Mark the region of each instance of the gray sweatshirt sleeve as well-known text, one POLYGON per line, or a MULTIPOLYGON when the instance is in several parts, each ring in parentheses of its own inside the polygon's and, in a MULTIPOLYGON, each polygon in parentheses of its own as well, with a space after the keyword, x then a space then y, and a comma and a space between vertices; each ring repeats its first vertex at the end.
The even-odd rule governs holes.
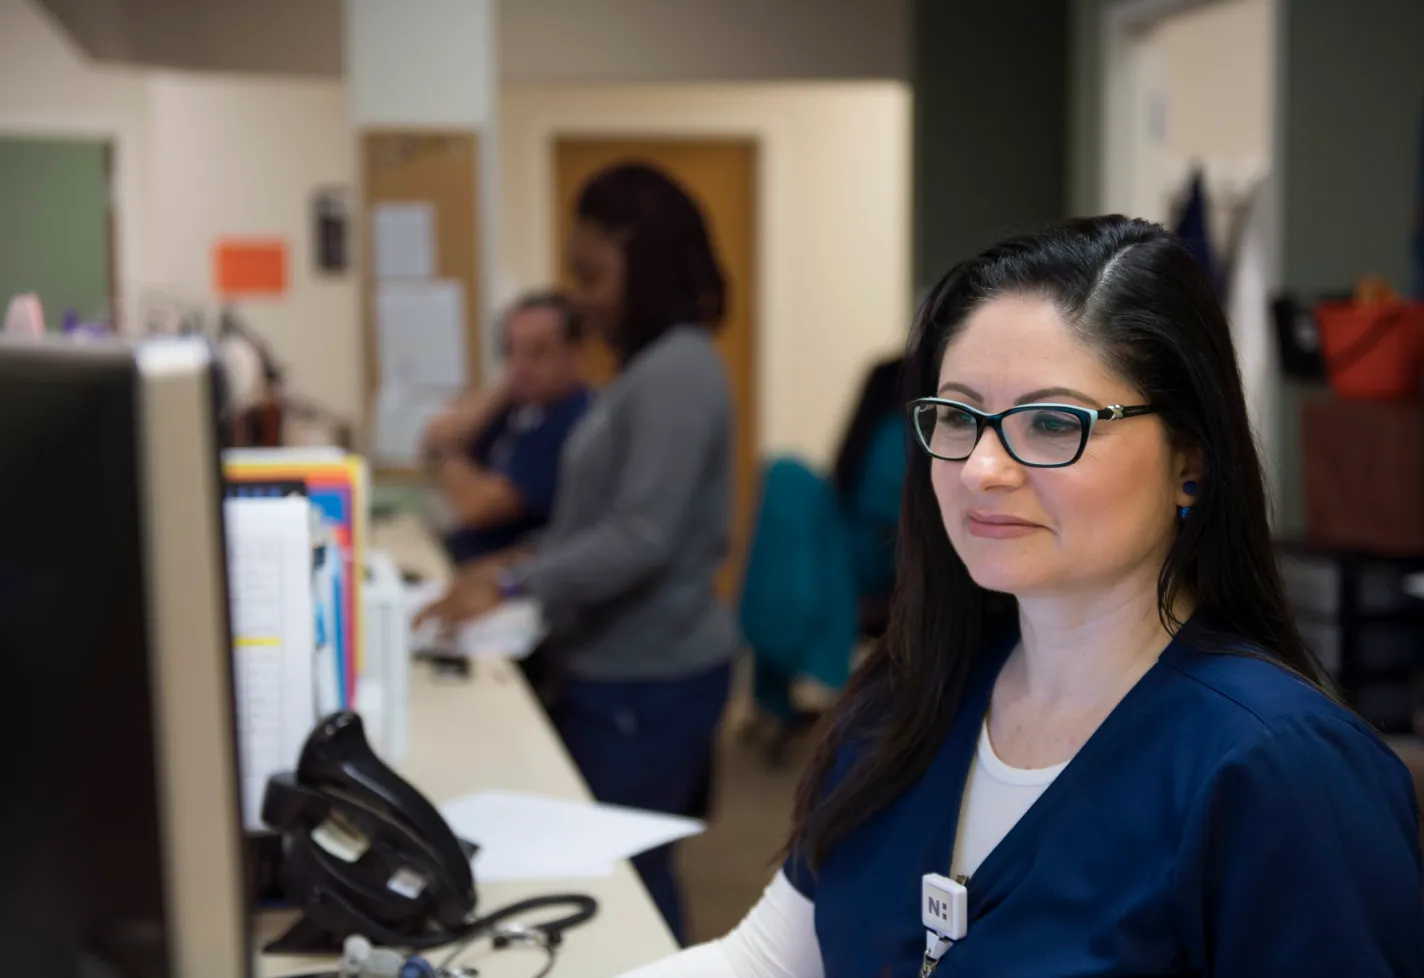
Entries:
MULTIPOLYGON (((715 452, 728 453, 730 430, 729 403, 720 366, 697 356, 677 355, 647 363, 626 389, 611 420, 612 435, 621 447, 616 485, 602 517, 568 538, 541 550, 534 559, 514 570, 516 580, 559 619, 619 597, 665 567, 671 558, 681 523, 715 452)), ((579 491, 572 483, 560 491, 579 491)))

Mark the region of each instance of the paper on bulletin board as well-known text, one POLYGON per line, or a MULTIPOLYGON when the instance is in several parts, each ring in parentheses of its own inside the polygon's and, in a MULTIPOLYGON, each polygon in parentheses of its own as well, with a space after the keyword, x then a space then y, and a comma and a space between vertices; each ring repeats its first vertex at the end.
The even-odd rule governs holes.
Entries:
POLYGON ((384 465, 401 468, 419 468, 419 444, 421 435, 429 421, 446 406, 460 391, 453 388, 406 388, 396 385, 385 385, 377 395, 373 423, 375 433, 374 454, 378 462, 384 465))
POLYGON ((377 287, 375 303, 381 388, 396 387, 407 389, 422 387, 464 388, 466 381, 466 328, 463 284, 457 280, 444 279, 425 282, 382 282, 377 287))
POLYGON ((428 202, 378 203, 373 210, 373 239, 375 272, 377 280, 394 279, 427 279, 436 275, 436 234, 434 205, 428 202))

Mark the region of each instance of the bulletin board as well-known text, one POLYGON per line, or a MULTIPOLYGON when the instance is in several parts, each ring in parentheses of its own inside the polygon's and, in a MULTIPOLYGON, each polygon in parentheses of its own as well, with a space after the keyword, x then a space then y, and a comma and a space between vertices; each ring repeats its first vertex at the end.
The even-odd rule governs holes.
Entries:
MULTIPOLYGON (((375 317, 375 256, 369 220, 379 204, 426 203, 433 207, 435 219, 435 276, 459 281, 464 288, 466 378, 473 385, 482 377, 481 362, 482 338, 478 192, 478 134, 470 130, 367 130, 360 135, 361 149, 363 212, 366 218, 364 245, 363 304, 367 418, 373 413, 382 375, 375 317)), ((415 475, 413 470, 377 465, 375 470, 382 475, 415 475)))

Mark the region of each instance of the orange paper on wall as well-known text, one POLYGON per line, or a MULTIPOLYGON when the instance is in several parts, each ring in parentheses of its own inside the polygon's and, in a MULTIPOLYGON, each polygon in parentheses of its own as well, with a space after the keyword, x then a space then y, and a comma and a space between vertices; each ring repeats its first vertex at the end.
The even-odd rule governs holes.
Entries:
POLYGON ((281 295, 286 291, 287 283, 286 244, 280 240, 227 239, 218 241, 214 248, 213 267, 216 292, 222 296, 281 295))

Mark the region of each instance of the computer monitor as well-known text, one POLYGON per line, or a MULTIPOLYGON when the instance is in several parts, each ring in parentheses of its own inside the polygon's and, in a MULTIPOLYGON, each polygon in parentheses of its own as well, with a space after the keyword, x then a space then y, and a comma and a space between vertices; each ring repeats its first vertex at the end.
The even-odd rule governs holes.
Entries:
POLYGON ((193 340, 163 341, 132 347, 0 339, 0 696, 0 936, 2 972, 102 978, 246 978, 252 971, 241 851, 239 791, 215 405, 216 373, 206 344, 193 340))

